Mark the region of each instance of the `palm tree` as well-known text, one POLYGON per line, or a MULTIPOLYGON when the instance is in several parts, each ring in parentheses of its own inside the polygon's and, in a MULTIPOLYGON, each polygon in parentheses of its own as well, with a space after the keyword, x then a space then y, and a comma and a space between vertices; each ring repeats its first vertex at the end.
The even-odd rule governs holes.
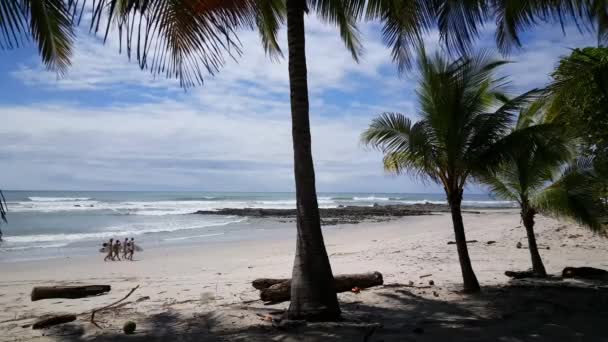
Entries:
POLYGON ((530 95, 526 94, 512 100, 506 100, 504 93, 505 79, 493 77, 493 72, 506 62, 492 59, 482 53, 469 58, 461 58, 451 62, 439 54, 430 59, 423 50, 419 57, 420 82, 417 92, 420 120, 414 123, 401 113, 385 113, 374 119, 367 130, 362 133, 362 143, 380 149, 384 154, 384 169, 397 174, 407 172, 443 185, 450 208, 465 292, 477 292, 480 288, 472 267, 467 247, 461 209, 464 187, 469 179, 485 167, 488 147, 504 136, 514 116, 514 112, 530 95), (503 103, 497 110, 492 110, 498 103, 503 103))
MULTIPOLYGON (((185 88, 202 83, 204 72, 215 74, 224 63, 223 52, 234 58, 240 54, 240 45, 236 33, 240 29, 257 27, 266 50, 274 57, 282 55, 275 36, 286 15, 289 57, 290 92, 297 205, 298 236, 292 286, 292 300, 288 315, 293 318, 336 319, 340 313, 333 287, 332 275, 320 227, 311 148, 305 45, 304 14, 312 11, 327 21, 338 26, 343 40, 356 60, 361 49, 355 22, 362 17, 383 21, 383 37, 400 69, 409 67, 414 46, 420 43, 425 33, 438 26, 441 37, 450 51, 466 52, 470 50, 472 41, 478 36, 478 28, 491 19, 497 18, 497 41, 504 51, 510 45, 519 45, 518 32, 540 20, 562 19, 564 14, 589 22, 604 20, 602 12, 587 0, 576 6, 568 6, 559 1, 486 1, 316 0, 93 0, 91 29, 96 32, 105 27, 106 38, 112 24, 116 24, 127 54, 136 58, 141 68, 146 68, 157 74, 178 78, 185 88)), ((49 68, 63 72, 69 65, 73 35, 72 24, 80 19, 87 0, 8 0, 0 6, 0 48, 17 46, 23 37, 30 35, 37 43, 44 62, 49 68)))
POLYGON ((488 174, 479 178, 482 182, 488 184, 492 192, 502 198, 517 202, 521 209, 521 218, 526 230, 533 271, 538 277, 545 277, 547 273, 538 250, 534 230, 535 216, 539 211, 572 218, 589 227, 596 229, 601 228, 602 207, 600 198, 594 195, 593 187, 597 178, 594 173, 589 159, 573 160, 576 150, 575 139, 560 125, 547 120, 542 111, 545 105, 544 101, 537 101, 522 111, 512 132, 499 143, 504 154, 499 165, 488 174), (572 162, 566 169, 562 167, 568 162, 572 162))

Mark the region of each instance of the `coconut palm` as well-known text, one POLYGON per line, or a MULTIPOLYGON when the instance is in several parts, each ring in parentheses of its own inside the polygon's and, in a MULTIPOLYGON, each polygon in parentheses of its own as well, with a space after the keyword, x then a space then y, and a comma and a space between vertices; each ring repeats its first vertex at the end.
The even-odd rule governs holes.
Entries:
POLYGON ((589 159, 573 161, 576 150, 576 141, 562 125, 547 121, 542 111, 545 105, 544 101, 537 101, 521 112, 511 134, 496 145, 502 144, 503 157, 499 165, 488 174, 480 178, 482 182, 488 184, 492 192, 501 198, 517 202, 521 209, 521 219, 526 230, 533 271, 536 275, 542 277, 546 276, 546 271, 539 253, 534 232, 535 215, 539 212, 551 213, 572 218, 589 227, 599 229, 601 225, 602 207, 599 197, 594 197, 593 187, 596 179, 589 159), (571 165, 564 169, 563 165, 572 161, 571 165))
MULTIPOLYGON (((213 74, 224 64, 224 52, 233 57, 240 55, 240 45, 236 33, 240 29, 257 27, 266 50, 273 56, 282 55, 275 36, 285 17, 287 25, 292 124, 297 205, 297 221, 298 231, 289 316, 293 318, 336 318, 340 313, 333 287, 332 275, 321 232, 311 148, 305 45, 304 15, 310 12, 337 26, 348 49, 357 60, 361 49, 356 21, 363 17, 384 22, 383 37, 401 71, 409 66, 414 46, 422 41, 422 36, 438 25, 441 38, 450 51, 468 52, 483 23, 495 18, 498 25, 497 41, 504 50, 513 45, 519 45, 518 32, 539 21, 561 19, 563 15, 574 16, 584 22, 600 22, 602 11, 593 6, 597 1, 588 0, 571 7, 567 1, 480 1, 326 0, 98 0, 92 2, 91 30, 105 30, 106 38, 115 26, 128 55, 138 60, 140 66, 155 73, 177 78, 186 87, 202 83, 205 72, 213 74)), ((51 69, 63 71, 68 67, 74 30, 70 24, 80 19, 86 0, 7 0, 0 7, 0 44, 4 47, 16 46, 24 36, 31 36, 38 44, 43 60, 51 69)))
POLYGON ((451 211, 456 243, 461 267, 465 291, 474 292, 480 289, 469 258, 461 209, 464 187, 471 178, 486 165, 488 147, 503 137, 513 119, 516 109, 529 98, 529 93, 508 101, 504 93, 505 79, 493 77, 494 71, 506 62, 489 58, 487 54, 481 53, 469 58, 460 58, 452 62, 438 53, 431 59, 423 50, 419 57, 420 82, 417 93, 420 120, 414 123, 405 115, 397 113, 385 113, 374 119, 367 130, 362 133, 362 142, 384 152, 384 167, 387 171, 399 174, 407 172, 424 179, 428 179, 443 186, 451 211), (492 111, 499 104, 499 108, 492 111))

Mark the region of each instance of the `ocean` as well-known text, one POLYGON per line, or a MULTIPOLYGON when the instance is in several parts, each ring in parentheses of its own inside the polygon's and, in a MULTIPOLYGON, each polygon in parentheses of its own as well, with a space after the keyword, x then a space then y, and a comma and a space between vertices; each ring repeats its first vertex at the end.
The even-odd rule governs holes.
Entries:
MULTIPOLYGON (((4 242, 0 246, 0 262, 8 262, 89 255, 97 252, 102 243, 110 238, 134 237, 137 243, 145 249, 178 245, 275 238, 283 236, 296 236, 294 223, 279 223, 275 220, 270 220, 231 216, 201 215, 191 215, 198 210, 212 210, 224 208, 295 208, 295 198, 293 193, 198 192, 150 192, 108 191, 4 191, 8 207, 8 223, 1 226, 4 242)), ((341 205, 365 206, 393 204, 445 203, 445 196, 441 194, 357 193, 318 193, 319 207, 329 208, 341 205)), ((513 206, 511 202, 497 200, 482 194, 466 194, 462 206, 500 207, 513 206)))

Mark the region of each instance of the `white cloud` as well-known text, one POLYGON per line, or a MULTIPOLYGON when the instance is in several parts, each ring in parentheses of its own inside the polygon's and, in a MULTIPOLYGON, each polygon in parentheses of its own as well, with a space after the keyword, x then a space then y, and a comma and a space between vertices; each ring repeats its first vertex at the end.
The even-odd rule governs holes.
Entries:
MULTIPOLYGON (((150 95, 132 102, 110 103, 98 106, 81 102, 61 103, 51 98, 37 99, 35 104, 23 106, 0 104, 3 120, 0 130, 0 159, 4 160, 0 183, 12 188, 182 189, 284 191, 293 190, 291 136, 287 62, 273 63, 266 57, 254 32, 245 32, 240 37, 244 46, 244 54, 237 63, 231 61, 214 77, 207 78, 206 85, 182 92, 175 80, 156 79, 117 53, 114 41, 106 48, 95 38, 88 36, 79 40, 69 76, 60 80, 37 64, 23 64, 12 73, 14 79, 36 89, 54 90, 58 94, 72 94, 76 100, 83 90, 99 95, 129 91, 150 95)), ((380 153, 362 150, 358 140, 359 135, 375 114, 385 111, 398 111, 412 115, 416 112, 414 93, 416 76, 411 74, 398 78, 390 59, 390 52, 380 41, 380 35, 373 25, 362 25, 366 50, 360 64, 355 63, 340 41, 338 32, 314 19, 308 19, 307 44, 313 147, 318 187, 321 191, 365 191, 440 192, 440 187, 416 184, 406 177, 390 177, 382 171, 380 153), (328 96, 333 92, 341 93, 335 98, 328 96)), ((527 43, 525 48, 511 57, 520 62, 506 67, 517 88, 523 90, 542 84, 560 55, 567 53, 567 49, 588 42, 572 32, 562 41, 555 32, 544 32, 527 43)), ((436 47, 437 33, 432 33, 425 39, 428 45, 436 47)), ((482 45, 491 45, 489 38, 485 37, 482 45)))

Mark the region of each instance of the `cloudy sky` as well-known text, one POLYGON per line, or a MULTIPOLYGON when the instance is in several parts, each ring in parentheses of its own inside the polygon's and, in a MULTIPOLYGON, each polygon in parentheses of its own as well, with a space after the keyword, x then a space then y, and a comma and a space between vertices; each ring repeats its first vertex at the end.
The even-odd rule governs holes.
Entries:
MULTIPOLYGON (((176 81, 151 76, 118 52, 115 44, 102 45, 99 39, 83 31, 79 33, 72 67, 66 77, 58 79, 56 74, 45 71, 33 46, 11 51, 0 51, 0 140, 0 189, 80 190, 207 190, 230 191, 293 191, 292 159, 287 66, 286 61, 272 62, 266 57, 254 32, 242 32, 244 54, 237 62, 230 62, 214 77, 208 77, 205 85, 184 91, 176 81)), ((417 108, 414 93, 416 82, 415 72, 399 77, 381 38, 378 27, 372 24, 361 25, 366 53, 357 65, 344 48, 335 29, 309 17, 307 21, 307 42, 313 147, 318 190, 326 192, 441 192, 439 187, 385 174, 381 166, 381 154, 361 148, 358 139, 360 133, 375 115, 385 111, 397 111, 415 117, 417 108)), ((513 94, 545 84, 558 58, 569 53, 569 49, 594 44, 594 37, 567 26, 565 37, 559 27, 542 26, 525 34, 525 48, 507 57, 514 62, 501 70, 510 77, 513 94)), ((492 27, 488 27, 478 43, 479 48, 494 48, 492 27)), ((437 49, 437 34, 429 34, 426 40, 429 49, 437 49)), ((283 30, 281 40, 286 42, 283 30)))

